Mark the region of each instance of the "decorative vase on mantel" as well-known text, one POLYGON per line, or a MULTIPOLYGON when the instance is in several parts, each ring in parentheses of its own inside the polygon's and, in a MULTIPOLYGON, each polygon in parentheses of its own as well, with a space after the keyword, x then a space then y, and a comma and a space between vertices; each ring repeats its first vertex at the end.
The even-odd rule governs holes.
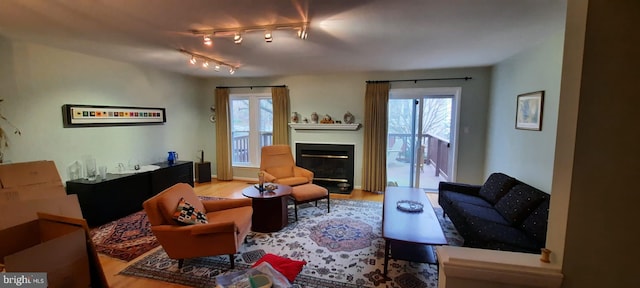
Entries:
POLYGON ((347 111, 344 116, 343 119, 344 123, 347 124, 353 124, 355 120, 355 116, 348 111, 347 111))
POLYGON ((316 112, 313 112, 311 115, 311 123, 316 124, 318 123, 319 116, 318 115, 316 112))
POLYGON ((298 123, 299 121, 298 113, 296 112, 292 112, 291 117, 291 122, 294 123, 298 123))

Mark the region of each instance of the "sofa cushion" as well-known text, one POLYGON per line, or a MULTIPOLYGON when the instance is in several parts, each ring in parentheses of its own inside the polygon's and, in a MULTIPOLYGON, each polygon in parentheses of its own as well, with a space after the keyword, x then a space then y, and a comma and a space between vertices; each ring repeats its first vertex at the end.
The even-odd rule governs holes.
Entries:
POLYGON ((173 218, 180 223, 185 224, 192 225, 190 224, 208 223, 207 216, 188 202, 185 201, 184 198, 181 198, 174 214, 173 218))
POLYGON ((467 203, 485 207, 492 207, 493 205, 482 198, 472 195, 449 191, 443 190, 445 191, 440 191, 439 197, 442 197, 446 201, 450 203, 467 203))
POLYGON ((469 217, 469 225, 476 237, 468 244, 465 238, 465 246, 468 246, 480 248, 485 248, 497 250, 505 250, 523 252, 539 252, 538 242, 535 241, 522 231, 514 227, 482 219, 480 217, 469 217))
POLYGON ((550 203, 549 199, 544 199, 533 211, 522 223, 520 227, 526 234, 533 238, 543 247, 544 247, 546 240, 548 218, 549 204, 550 203))
POLYGON ((528 216, 529 216, 539 203, 548 198, 549 195, 533 187, 523 183, 520 183, 515 186, 496 203, 495 208, 497 211, 513 225, 517 225, 523 221, 528 216))
POLYGON ((483 185, 479 192, 480 196, 492 204, 496 204, 500 198, 504 196, 512 187, 518 183, 516 179, 502 173, 492 173, 483 185))
POLYGON ((510 225, 510 223, 499 213, 492 207, 485 207, 467 203, 461 202, 457 203, 452 204, 459 210, 462 211, 462 214, 466 221, 469 222, 474 218, 482 219, 483 220, 498 223, 504 225, 510 225))
POLYGON ((233 222, 235 225, 237 230, 240 234, 245 235, 244 232, 248 233, 251 227, 252 213, 252 206, 240 206, 242 207, 233 208, 210 212, 206 213, 207 217, 209 223, 226 223, 233 222))
POLYGON ((275 180, 274 182, 276 183, 285 185, 290 186, 294 186, 298 185, 305 184, 309 183, 309 179, 305 177, 287 177, 285 178, 280 178, 275 180))

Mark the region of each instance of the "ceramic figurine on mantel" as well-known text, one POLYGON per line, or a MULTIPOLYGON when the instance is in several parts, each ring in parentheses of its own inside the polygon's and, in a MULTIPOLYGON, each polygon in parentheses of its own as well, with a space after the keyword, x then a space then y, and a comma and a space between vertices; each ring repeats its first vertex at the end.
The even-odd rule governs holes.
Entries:
POLYGON ((299 122, 299 118, 297 112, 292 112, 291 117, 291 122, 293 123, 297 123, 299 122))
POLYGON ((311 115, 311 123, 316 124, 318 123, 319 117, 317 113, 315 112, 314 111, 311 115))
POLYGON ((325 124, 333 124, 334 122, 334 120, 332 120, 331 116, 327 114, 325 114, 325 115, 321 121, 320 122, 320 123, 325 124))
POLYGON ((343 120, 345 124, 353 124, 355 122, 355 118, 353 114, 352 114, 348 111, 347 111, 344 116, 343 120))

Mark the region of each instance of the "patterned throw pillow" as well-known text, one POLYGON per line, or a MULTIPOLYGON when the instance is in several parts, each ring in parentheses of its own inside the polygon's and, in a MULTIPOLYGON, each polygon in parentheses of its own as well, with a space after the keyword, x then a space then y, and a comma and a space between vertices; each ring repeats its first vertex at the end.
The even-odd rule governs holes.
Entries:
POLYGON ((478 194, 487 201, 493 204, 496 204, 512 187, 518 183, 516 179, 505 174, 497 172, 498 173, 492 173, 486 181, 482 186, 478 194))
POLYGON ((522 183, 515 186, 505 195, 498 201, 494 207, 503 217, 513 225, 519 225, 541 202, 549 197, 546 193, 526 184, 522 183))
POLYGON ((182 197, 174 213, 173 218, 177 221, 181 223, 190 225, 194 224, 198 224, 209 223, 205 214, 198 210, 189 203, 184 200, 182 197))

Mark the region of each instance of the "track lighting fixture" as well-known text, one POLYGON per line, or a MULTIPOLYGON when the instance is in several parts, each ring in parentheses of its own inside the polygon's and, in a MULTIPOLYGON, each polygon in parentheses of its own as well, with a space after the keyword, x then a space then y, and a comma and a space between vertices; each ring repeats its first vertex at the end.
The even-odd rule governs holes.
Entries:
POLYGON ((190 56, 190 60, 188 61, 192 64, 195 64, 200 61, 203 68, 208 69, 210 62, 215 63, 214 69, 217 73, 220 70, 221 66, 226 66, 230 68, 229 72, 232 76, 238 68, 238 67, 228 63, 209 57, 196 53, 183 49, 176 49, 180 52, 186 54, 190 56))
POLYGON ((232 37, 235 44, 239 44, 243 41, 243 36, 249 32, 260 31, 264 31, 265 42, 273 42, 273 31, 278 30, 285 30, 287 29, 296 31, 297 35, 300 39, 307 39, 308 35, 308 30, 310 22, 296 22, 294 23, 282 23, 278 24, 262 25, 238 27, 214 29, 198 30, 190 30, 194 35, 203 36, 204 44, 209 46, 212 45, 213 37, 232 37))

